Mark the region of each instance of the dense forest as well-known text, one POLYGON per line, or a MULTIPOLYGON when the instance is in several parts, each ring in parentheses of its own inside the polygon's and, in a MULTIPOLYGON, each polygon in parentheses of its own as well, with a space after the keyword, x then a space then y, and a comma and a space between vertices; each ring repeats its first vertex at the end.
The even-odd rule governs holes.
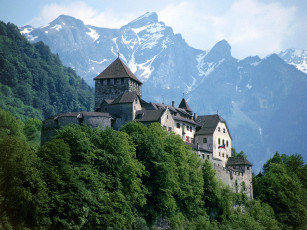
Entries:
POLYGON ((0 110, 0 229, 162 229, 306 229, 307 224, 306 181, 307 166, 303 162, 301 155, 280 155, 276 153, 263 167, 263 171, 253 178, 255 200, 248 200, 244 192, 233 193, 230 188, 219 181, 215 176, 215 171, 207 160, 203 162, 177 135, 167 132, 157 123, 147 127, 140 123, 132 122, 128 123, 119 131, 108 129, 93 129, 87 126, 68 125, 58 131, 54 139, 43 146, 39 146, 41 121, 35 118, 31 118, 24 122, 17 119, 7 111, 0 110))
POLYGON ((76 111, 91 111, 93 108, 93 90, 80 78, 75 73, 73 69, 63 66, 58 56, 51 53, 49 47, 40 42, 33 44, 29 43, 20 33, 18 27, 10 23, 6 23, 0 21, 0 107, 9 111, 15 116, 24 121, 29 117, 42 119, 47 118, 55 114, 76 111))

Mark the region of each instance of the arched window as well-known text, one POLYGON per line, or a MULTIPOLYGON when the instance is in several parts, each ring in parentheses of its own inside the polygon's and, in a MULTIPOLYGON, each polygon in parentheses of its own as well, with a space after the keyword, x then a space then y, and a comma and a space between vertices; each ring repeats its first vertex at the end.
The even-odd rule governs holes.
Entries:
POLYGON ((220 145, 220 138, 218 138, 218 145, 220 145))
POLYGON ((226 142, 226 146, 228 147, 229 146, 228 139, 226 142))

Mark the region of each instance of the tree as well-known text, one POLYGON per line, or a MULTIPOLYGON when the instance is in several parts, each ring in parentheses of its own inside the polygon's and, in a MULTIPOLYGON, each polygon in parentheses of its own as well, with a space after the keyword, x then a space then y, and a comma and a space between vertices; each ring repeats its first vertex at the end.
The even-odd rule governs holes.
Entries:
POLYGON ((276 153, 273 158, 268 161, 264 166, 265 172, 259 175, 254 178, 254 190, 255 198, 259 198, 263 202, 268 203, 274 210, 277 220, 283 224, 284 229, 303 229, 307 224, 307 212, 306 191, 303 184, 297 175, 289 170, 292 164, 288 164, 288 158, 286 155, 282 156, 276 153))
POLYGON ((0 141, 0 196, 5 197, 0 206, 0 216, 7 215, 12 225, 16 227, 21 226, 32 228, 43 228, 49 225, 50 221, 48 216, 49 206, 49 199, 47 195, 47 190, 46 185, 42 179, 42 175, 38 169, 38 162, 36 156, 32 150, 23 139, 15 136, 8 136, 0 141))

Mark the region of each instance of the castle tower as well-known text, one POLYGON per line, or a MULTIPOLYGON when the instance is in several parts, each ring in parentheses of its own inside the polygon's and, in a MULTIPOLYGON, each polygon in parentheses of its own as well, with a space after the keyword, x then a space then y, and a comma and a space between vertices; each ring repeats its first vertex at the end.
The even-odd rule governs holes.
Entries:
POLYGON ((137 79, 137 78, 121 60, 118 57, 114 62, 109 65, 104 71, 94 78, 95 82, 95 110, 99 108, 101 103, 105 99, 111 99, 113 100, 126 91, 135 92, 141 97, 141 88, 142 82, 137 79))

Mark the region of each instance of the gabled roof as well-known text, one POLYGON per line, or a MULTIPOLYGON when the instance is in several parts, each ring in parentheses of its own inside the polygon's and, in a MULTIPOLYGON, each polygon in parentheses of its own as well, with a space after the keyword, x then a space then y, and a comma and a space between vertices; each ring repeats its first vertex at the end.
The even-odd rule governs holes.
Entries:
POLYGON ((229 157, 227 162, 226 165, 229 166, 244 165, 252 166, 252 164, 244 157, 229 157))
POLYGON ((140 84, 142 84, 142 82, 138 80, 138 79, 130 70, 121 60, 120 58, 117 58, 114 62, 109 65, 105 70, 96 77, 95 76, 94 80, 104 79, 117 78, 130 78, 136 81, 140 84))
POLYGON ((213 134, 219 122, 221 122, 225 124, 229 134, 230 138, 232 138, 228 127, 226 122, 220 115, 216 114, 214 115, 210 115, 198 116, 196 122, 197 124, 201 126, 201 128, 197 131, 196 135, 202 134, 203 135, 208 135, 213 134))
POLYGON ((142 122, 156 122, 160 121, 160 119, 166 110, 164 109, 162 110, 141 110, 136 112, 136 116, 135 121, 142 122))
POLYGON ((132 92, 126 91, 123 93, 111 103, 111 105, 118 104, 133 103, 134 100, 138 97, 139 97, 135 91, 132 92))
POLYGON ((179 115, 172 115, 173 119, 178 121, 182 121, 190 124, 196 125, 195 121, 192 119, 185 118, 179 115))
POLYGON ((184 98, 183 98, 180 104, 179 103, 179 108, 185 109, 186 111, 191 112, 192 112, 192 111, 184 98))

